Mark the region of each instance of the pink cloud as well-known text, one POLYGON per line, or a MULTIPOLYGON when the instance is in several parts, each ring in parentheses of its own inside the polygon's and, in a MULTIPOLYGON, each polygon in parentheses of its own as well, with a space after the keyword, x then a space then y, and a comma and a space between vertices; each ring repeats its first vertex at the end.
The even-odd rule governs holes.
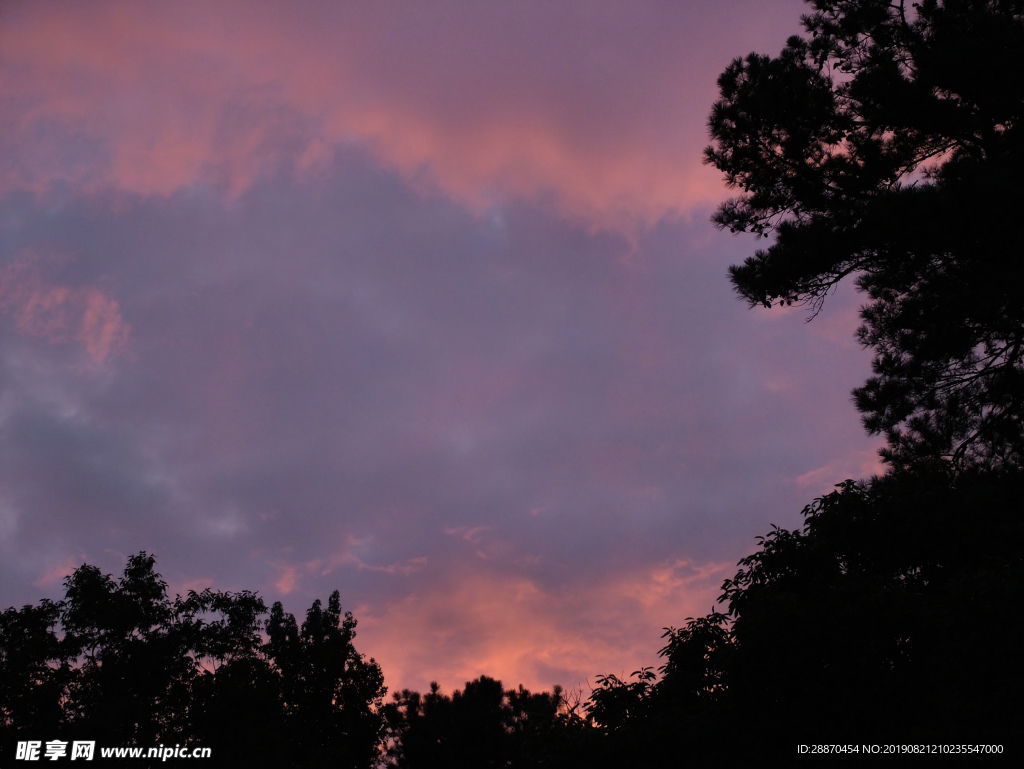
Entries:
POLYGON ((0 189, 43 189, 56 179, 91 189, 109 186, 140 193, 166 195, 195 182, 214 183, 237 196, 263 175, 283 170, 309 175, 333 156, 333 148, 358 143, 414 185, 443 192, 478 212, 509 198, 546 199, 564 215, 600 228, 628 229, 715 202, 723 194, 718 174, 700 165, 705 115, 714 93, 714 78, 729 58, 762 39, 782 41, 797 15, 736 13, 728 23, 695 9, 613 3, 493 5, 453 2, 432 5, 430 12, 383 4, 324 6, 177 3, 167 5, 104 3, 56 8, 29 4, 7 14, 0 28, 0 97, 9 116, 5 129, 19 152, 0 171, 0 189), (734 54, 724 54, 714 37, 727 34, 734 54))
POLYGON ((42 589, 52 589, 62 584, 65 577, 69 575, 85 561, 84 555, 67 555, 44 569, 32 583, 34 587, 42 589))
POLYGON ((47 283, 33 267, 31 262, 21 262, 0 270, 0 312, 12 316, 18 330, 24 335, 41 338, 52 344, 77 344, 81 346, 91 364, 99 366, 105 364, 125 351, 132 331, 122 316, 117 301, 96 286, 71 286, 47 283))
POLYGON ((832 492, 839 481, 849 478, 860 479, 882 474, 885 468, 876 449, 852 450, 824 465, 799 475, 794 481, 802 493, 826 494, 832 492))
POLYGON ((298 571, 297 567, 291 566, 286 566, 281 568, 280 574, 274 584, 274 587, 283 595, 287 595, 292 592, 296 588, 298 581, 298 571))

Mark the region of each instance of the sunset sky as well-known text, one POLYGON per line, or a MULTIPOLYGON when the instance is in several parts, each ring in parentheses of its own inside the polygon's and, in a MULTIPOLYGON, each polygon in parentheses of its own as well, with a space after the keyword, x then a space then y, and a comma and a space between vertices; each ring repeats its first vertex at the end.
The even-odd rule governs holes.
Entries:
POLYGON ((732 59, 754 50, 775 54, 800 27, 801 2, 331 2, 220 2, 3 2, 0 6, 0 608, 62 596, 62 578, 85 561, 118 575, 129 553, 150 551, 173 591, 252 589, 297 615, 336 588, 359 622, 356 647, 381 663, 389 688, 457 687, 482 673, 531 688, 571 687, 657 663, 662 628, 711 610, 723 582, 772 524, 795 526, 803 506, 841 480, 874 472, 878 440, 865 436, 848 394, 868 375, 870 355, 855 343, 858 298, 848 286, 809 324, 806 309, 750 310, 732 294, 725 271, 759 244, 714 230, 708 217, 729 192, 701 158, 717 76, 732 59))

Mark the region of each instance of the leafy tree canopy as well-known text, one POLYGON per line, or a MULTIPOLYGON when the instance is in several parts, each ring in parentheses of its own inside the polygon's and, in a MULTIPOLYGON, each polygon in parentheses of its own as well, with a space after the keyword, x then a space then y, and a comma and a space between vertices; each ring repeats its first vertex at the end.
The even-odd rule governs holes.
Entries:
POLYGON ((211 748, 219 765, 288 767, 322 765, 369 768, 376 764, 384 740, 383 679, 379 666, 354 650, 355 618, 341 611, 339 593, 332 593, 326 611, 317 599, 301 625, 277 603, 268 611, 261 597, 251 592, 190 591, 187 596, 171 598, 150 554, 140 553, 130 557, 120 579, 84 564, 66 578, 64 600, 0 612, 0 742, 6 756, 15 739, 85 739, 110 747, 186 744, 211 748))
POLYGON ((773 242, 730 270, 734 287, 752 305, 809 304, 815 311, 839 282, 851 274, 870 300, 861 310, 860 342, 875 349, 874 375, 853 394, 868 430, 889 437, 883 456, 895 466, 906 466, 923 457, 947 457, 959 464, 1020 465, 1024 462, 1024 229, 1020 225, 1024 171, 1024 80, 1019 75, 1024 48, 1024 4, 1018 0, 897 0, 817 0, 803 22, 807 34, 790 38, 779 57, 751 54, 733 62, 719 79, 720 95, 708 121, 712 140, 704 155, 741 194, 723 204, 712 218, 720 228, 772 237, 773 242))

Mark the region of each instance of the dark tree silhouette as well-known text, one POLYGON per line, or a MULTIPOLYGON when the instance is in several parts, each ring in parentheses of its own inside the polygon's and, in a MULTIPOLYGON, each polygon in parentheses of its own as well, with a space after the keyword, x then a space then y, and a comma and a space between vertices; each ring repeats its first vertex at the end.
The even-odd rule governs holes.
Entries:
POLYGON ((284 613, 280 602, 273 605, 267 625, 269 641, 264 649, 280 673, 286 730, 305 765, 325 765, 351 767, 373 766, 385 733, 381 709, 385 687, 380 669, 372 659, 367 662, 352 645, 356 623, 351 613, 342 614, 339 593, 334 591, 325 611, 319 600, 314 601, 300 629, 292 615, 284 613))
POLYGON ((752 305, 807 303, 817 310, 830 290, 850 274, 869 298, 857 336, 876 353, 873 376, 854 395, 868 430, 889 436, 884 458, 899 467, 923 457, 948 457, 958 464, 1021 465, 1024 460, 1024 230, 1019 226, 1024 175, 1024 80, 1018 76, 1024 52, 1024 3, 1012 0, 921 0, 815 0, 813 12, 804 18, 805 37, 792 36, 778 58, 753 54, 733 62, 719 80, 721 95, 708 120, 713 142, 705 156, 741 194, 722 205, 713 219, 721 228, 775 238, 773 243, 730 270, 735 289, 752 305))
POLYGON ((450 696, 443 694, 435 682, 427 694, 406 690, 395 694, 389 713, 392 744, 389 759, 392 766, 413 769, 483 769, 502 767, 562 767, 589 766, 580 760, 589 745, 585 725, 568 707, 562 690, 557 686, 550 692, 533 693, 523 688, 504 690, 500 681, 482 675, 450 696))
POLYGON ((350 613, 342 614, 338 592, 331 595, 326 612, 316 600, 301 627, 276 602, 269 614, 262 599, 254 593, 204 592, 169 598, 152 556, 142 552, 130 558, 119 580, 85 564, 65 579, 65 599, 6 611, 0 617, 0 749, 12 756, 14 740, 80 739, 111 747, 189 744, 212 748, 218 766, 300 767, 326 765, 368 769, 376 764, 384 740, 383 677, 377 664, 359 654, 353 646, 356 622, 350 613))
POLYGON ((1024 627, 1018 610, 1024 599, 1024 558, 1017 544, 1024 534, 1019 508, 1024 491, 1024 473, 924 468, 892 474, 863 483, 848 481, 804 509, 804 527, 793 531, 774 528, 722 588, 726 612, 714 612, 667 630, 659 681, 648 671, 637 671, 629 681, 603 676, 590 699, 590 718, 599 728, 591 766, 672 765, 683 754, 691 760, 753 761, 771 755, 792 755, 796 744, 981 743, 1011 745, 1021 737, 1024 712, 1024 627))
POLYGON ((16 723, 19 734, 37 736, 62 719, 61 702, 74 674, 69 662, 74 655, 54 631, 60 616, 60 606, 44 599, 38 607, 28 605, 19 610, 12 607, 0 614, 0 729, 9 734, 16 723))

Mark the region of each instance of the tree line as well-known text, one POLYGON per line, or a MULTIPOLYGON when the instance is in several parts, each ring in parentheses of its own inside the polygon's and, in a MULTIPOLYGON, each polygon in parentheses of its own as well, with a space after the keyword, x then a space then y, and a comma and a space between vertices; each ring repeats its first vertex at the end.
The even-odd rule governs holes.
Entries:
POLYGON ((1024 706, 1024 627, 1019 614, 1024 591, 1023 521, 1024 473, 1002 469, 960 471, 935 465, 844 485, 805 508, 802 529, 772 529, 723 586, 721 609, 666 630, 659 668, 637 670, 628 679, 603 674, 587 698, 558 688, 537 693, 483 676, 448 695, 434 684, 426 694, 404 689, 388 698, 380 666, 354 649, 356 620, 341 609, 338 593, 312 604, 301 624, 277 602, 269 610, 257 594, 206 591, 170 598, 150 554, 134 554, 117 580, 85 564, 65 579, 65 598, 0 613, 0 750, 11 757, 17 740, 90 740, 109 746, 193 745, 212 748, 216 766, 470 767, 615 767, 678 762, 679 757, 718 759, 791 753, 796 744, 985 742, 1000 745, 1020 735, 1024 706))
POLYGON ((66 578, 64 600, 9 610, 0 615, 0 735, 5 753, 14 741, 77 735, 114 744, 190 743, 214 747, 217 765, 282 766, 506 767, 675 765, 683 759, 760 758, 771 752, 792 755, 798 743, 1006 743, 1020 738, 1024 716, 1022 500, 1024 495, 1024 209, 1024 80, 1017 75, 1024 52, 1024 3, 1017 0, 817 0, 778 56, 747 55, 725 69, 708 123, 712 142, 704 154, 737 193, 713 215, 717 226, 770 240, 729 273, 739 295, 752 306, 807 305, 813 318, 838 282, 851 277, 866 297, 857 336, 874 353, 873 374, 853 395, 868 432, 885 436, 883 476, 843 483, 805 508, 803 525, 793 531, 774 527, 724 584, 718 609, 665 631, 660 665, 628 676, 602 675, 589 695, 509 689, 485 675, 448 695, 438 690, 387 694, 379 665, 354 650, 355 619, 341 610, 338 594, 311 606, 302 622, 252 593, 203 592, 170 598, 149 554, 134 555, 118 580, 86 564, 66 578))

